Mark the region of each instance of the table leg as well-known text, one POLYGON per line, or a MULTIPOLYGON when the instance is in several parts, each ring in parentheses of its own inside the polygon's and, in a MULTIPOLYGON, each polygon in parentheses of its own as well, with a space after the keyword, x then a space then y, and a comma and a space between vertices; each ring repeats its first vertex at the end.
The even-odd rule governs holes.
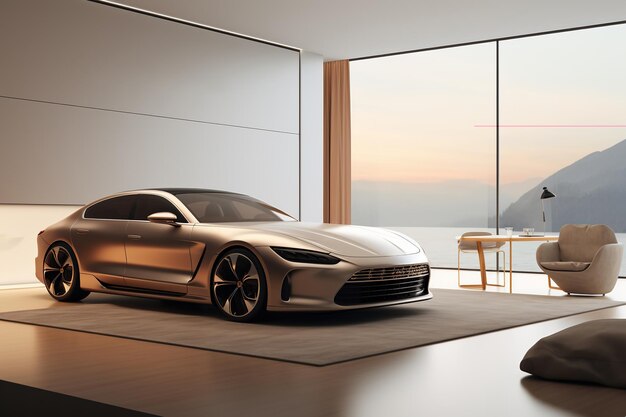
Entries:
POLYGON ((481 276, 481 281, 482 289, 485 290, 487 281, 484 253, 481 241, 477 241, 476 244, 477 244, 477 248, 479 259, 480 268, 481 276))
POLYGON ((550 276, 548 276, 548 285, 550 289, 555 289, 560 290, 562 289, 558 286, 553 286, 551 282, 552 282, 550 276))
POLYGON ((509 242, 509 261, 510 283, 509 285, 510 293, 512 293, 512 278, 513 270, 512 266, 513 252, 513 242, 511 239, 509 242))

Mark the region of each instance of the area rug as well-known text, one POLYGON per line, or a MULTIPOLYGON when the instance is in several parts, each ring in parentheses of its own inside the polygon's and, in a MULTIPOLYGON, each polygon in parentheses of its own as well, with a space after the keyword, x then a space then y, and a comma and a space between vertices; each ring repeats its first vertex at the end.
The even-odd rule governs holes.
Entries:
POLYGON ((220 318, 214 308, 209 306, 94 294, 80 303, 69 304, 61 303, 52 308, 1 313, 1 320, 79 331, 208 350, 320 366, 456 339, 624 304, 601 297, 560 297, 493 293, 474 291, 433 289, 434 298, 428 301, 374 309, 324 313, 270 313, 263 322, 252 324, 233 323, 220 318))

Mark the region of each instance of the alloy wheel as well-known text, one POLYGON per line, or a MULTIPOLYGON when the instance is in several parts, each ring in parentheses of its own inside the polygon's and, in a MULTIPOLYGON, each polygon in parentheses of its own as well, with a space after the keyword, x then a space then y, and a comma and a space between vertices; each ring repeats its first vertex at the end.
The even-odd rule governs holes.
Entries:
POLYGON ((213 279, 213 292, 215 300, 219 305, 222 311, 232 317, 239 318, 245 317, 254 310, 259 301, 260 289, 260 279, 258 270, 254 263, 248 256, 238 252, 232 252, 221 259, 216 267, 213 279))
POLYGON ((47 252, 44 261, 44 281, 49 293, 56 297, 62 297, 70 291, 75 277, 75 266, 72 257, 67 249, 62 246, 55 246, 47 252))

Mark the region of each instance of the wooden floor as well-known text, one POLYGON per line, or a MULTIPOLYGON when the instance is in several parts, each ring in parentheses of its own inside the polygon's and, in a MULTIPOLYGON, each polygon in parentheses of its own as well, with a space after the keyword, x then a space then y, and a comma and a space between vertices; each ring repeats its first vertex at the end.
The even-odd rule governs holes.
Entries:
MULTIPOLYGON (((622 306, 492 333, 325 367, 315 367, 56 329, 0 321, 0 380, 12 382, 151 414, 170 416, 392 416, 626 416, 626 391, 595 386, 547 382, 526 376, 517 366, 524 354, 539 338, 578 323, 601 318, 626 318, 626 306, 622 306)), ((38 308, 60 308, 41 288, 0 290, 0 312, 38 308)), ((518 274, 514 278, 515 292, 565 296, 561 291, 547 289, 546 276, 518 274)), ((456 271, 434 270, 432 287, 456 288, 456 271)), ((620 280, 617 288, 609 297, 626 301, 626 280, 620 280)), ((464 279, 480 282, 478 272, 464 272, 464 279)))

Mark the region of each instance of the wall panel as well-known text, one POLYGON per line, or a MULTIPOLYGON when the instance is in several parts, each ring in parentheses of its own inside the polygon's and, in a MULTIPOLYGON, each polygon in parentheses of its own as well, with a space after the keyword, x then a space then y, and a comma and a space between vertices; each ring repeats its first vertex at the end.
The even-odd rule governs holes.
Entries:
POLYGON ((6 99, 0 99, 0 125, 4 135, 12 139, 3 144, 3 155, 2 169, 11 180, 0 182, 0 194, 4 200, 8 196, 19 203, 82 204, 108 194, 124 190, 148 187, 198 187, 221 189, 249 194, 275 205, 297 216, 298 210, 298 146, 297 135, 200 123, 192 123, 169 119, 6 99))
POLYGON ((0 4, 0 49, 3 63, 0 67, 0 95, 142 113, 298 133, 298 52, 82 0, 37 1, 33 0, 3 0, 0 4))
POLYGON ((109 192, 151 185, 211 186, 246 192, 262 197, 297 215, 298 211, 299 52, 83 0, 64 0, 49 2, 26 0, 0 2, 0 47, 3 63, 0 67, 0 134, 3 151, 0 155, 0 177, 15 179, 0 186, 0 203, 53 204, 81 204, 109 192), (56 190, 44 181, 51 176, 64 179, 64 190, 56 190))

